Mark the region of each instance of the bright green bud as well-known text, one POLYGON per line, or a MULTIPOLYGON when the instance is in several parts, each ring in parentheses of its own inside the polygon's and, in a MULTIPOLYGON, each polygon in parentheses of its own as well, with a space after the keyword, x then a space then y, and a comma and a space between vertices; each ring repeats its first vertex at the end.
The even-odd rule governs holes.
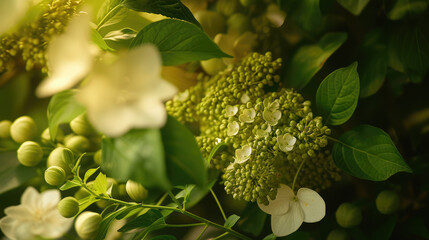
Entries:
POLYGON ((99 150, 95 153, 93 158, 95 163, 98 165, 101 165, 102 157, 102 153, 101 149, 99 150))
POLYGON ((82 114, 70 121, 70 126, 74 133, 79 134, 77 135, 90 136, 94 135, 97 133, 90 123, 89 122, 86 116, 86 114, 82 114))
POLYGON ((9 138, 10 136, 10 130, 12 123, 11 121, 7 120, 2 120, 4 121, 0 121, 0 138, 9 138))
POLYGON ((77 152, 81 153, 85 152, 89 149, 90 145, 90 143, 88 139, 86 137, 82 136, 73 136, 69 138, 68 138, 65 143, 65 146, 75 152, 77 152))
POLYGON ((337 222, 341 227, 347 228, 356 226, 360 224, 362 220, 362 214, 361 209, 357 206, 351 203, 342 203, 338 208, 335 214, 337 222))
POLYGON ((223 31, 225 27, 225 21, 224 17, 220 14, 216 12, 212 11, 205 10, 203 11, 199 11, 193 15, 195 16, 195 17, 201 25, 204 31, 212 38, 218 33, 223 32, 223 31))
POLYGON ((79 211, 79 204, 76 198, 72 197, 66 197, 59 202, 57 207, 61 215, 66 218, 70 218, 75 216, 79 211))
POLYGON ((97 233, 99 228, 99 225, 102 219, 101 215, 97 213, 88 211, 85 211, 78 216, 75 222, 75 229, 79 237, 83 239, 90 239, 96 236, 97 233))
POLYGON ((56 166, 60 167, 65 171, 66 175, 67 175, 71 174, 71 170, 70 165, 74 165, 74 156, 73 152, 69 149, 63 147, 59 147, 55 149, 50 153, 50 154, 47 161, 47 167, 56 166))
POLYGON ((383 214, 389 214, 393 213, 399 208, 400 202, 399 197, 397 193, 393 191, 386 190, 379 193, 376 199, 376 206, 379 212, 383 214))
POLYGON ((201 61, 201 66, 206 73, 210 75, 215 75, 222 71, 226 68, 226 64, 224 62, 221 58, 212 58, 212 59, 201 61))
POLYGON ((21 145, 17 151, 17 156, 18 160, 22 165, 30 167, 35 166, 40 162, 43 157, 43 151, 41 147, 38 143, 31 141, 26 141, 21 145))
MULTIPOLYGON (((47 144, 47 145, 53 142, 55 142, 51 140, 49 128, 47 128, 42 132, 41 137, 41 139, 42 143, 47 144)), ((64 134, 62 130, 59 128, 58 127, 57 132, 56 140, 60 141, 64 138, 64 134)))
POLYGON ((36 137, 37 133, 37 127, 33 119, 27 116, 22 116, 14 121, 11 126, 10 129, 10 134, 13 140, 18 143, 22 143, 26 141, 32 140, 36 137))
POLYGON ((45 172, 44 176, 47 183, 52 186, 59 186, 63 184, 66 180, 66 174, 63 168, 56 166, 51 166, 53 167, 49 167, 45 172))
POLYGON ((332 231, 328 234, 327 240, 347 240, 349 239, 348 235, 346 231, 342 229, 336 229, 332 231))
POLYGON ((148 193, 146 189, 140 184, 131 180, 128 180, 126 184, 126 191, 128 195, 129 195, 131 199, 137 202, 141 202, 147 197, 148 193))

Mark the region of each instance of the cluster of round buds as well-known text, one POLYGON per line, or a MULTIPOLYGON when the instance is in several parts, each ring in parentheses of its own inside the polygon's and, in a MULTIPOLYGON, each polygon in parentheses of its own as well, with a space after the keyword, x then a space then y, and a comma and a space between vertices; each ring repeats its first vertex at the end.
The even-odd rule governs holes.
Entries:
POLYGON ((224 183, 227 193, 232 194, 234 198, 263 203, 268 203, 268 197, 273 198, 276 194, 276 190, 281 182, 291 183, 300 164, 304 161, 304 166, 297 185, 320 189, 329 187, 331 180, 339 178, 338 169, 334 167, 330 154, 321 149, 327 146, 327 137, 330 133, 330 129, 323 124, 321 117, 314 117, 310 107, 311 103, 294 90, 281 88, 280 78, 276 73, 281 66, 281 59, 273 60, 270 53, 262 54, 254 53, 243 59, 239 64, 232 65, 226 70, 210 78, 201 78, 198 84, 187 91, 188 97, 179 100, 179 96, 167 103, 167 111, 184 123, 199 126, 199 134, 197 140, 204 156, 208 157, 215 146, 220 142, 226 143, 229 147, 224 148, 213 156, 209 165, 224 172, 224 183), (199 93, 192 101, 191 92, 199 93), (184 104, 189 111, 181 109, 179 104, 184 104))
POLYGON ((30 70, 37 66, 46 72, 47 70, 46 65, 45 52, 48 44, 53 37, 63 32, 70 18, 75 14, 77 9, 81 3, 81 0, 54 0, 46 6, 45 12, 41 14, 39 18, 32 22, 25 25, 14 33, 0 36, 0 73, 6 70, 7 67, 12 67, 25 61, 25 69, 30 70))

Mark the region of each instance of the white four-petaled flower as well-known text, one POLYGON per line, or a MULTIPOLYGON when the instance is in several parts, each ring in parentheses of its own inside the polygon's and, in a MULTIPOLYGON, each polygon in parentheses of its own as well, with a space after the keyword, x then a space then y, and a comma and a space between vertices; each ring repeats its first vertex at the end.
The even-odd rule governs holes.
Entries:
POLYGON ((231 117, 235 115, 238 111, 238 107, 236 106, 227 105, 225 110, 226 110, 225 116, 227 117, 231 117))
POLYGON ((277 139, 279 146, 280 150, 284 152, 288 152, 292 150, 296 142, 296 138, 288 133, 285 134, 277 137, 277 139))
POLYGON ((73 222, 72 218, 68 219, 61 216, 57 208, 57 205, 60 200, 60 192, 57 190, 50 190, 40 193, 32 187, 28 187, 21 197, 21 205, 9 207, 5 209, 6 216, 0 220, 0 227, 6 237, 12 240, 17 240, 36 239, 36 237, 41 237, 51 239, 58 239, 69 230, 73 222))
POLYGON ((277 125, 277 124, 280 119, 282 115, 280 110, 278 110, 280 106, 280 105, 277 99, 273 102, 268 102, 268 100, 264 100, 264 106, 263 117, 266 122, 272 126, 277 125))
POLYGON ((233 136, 237 134, 239 130, 239 124, 235 121, 228 123, 227 128, 228 128, 227 131, 227 135, 229 136, 233 136))
POLYGON ((303 222, 312 223, 320 221, 325 215, 326 209, 325 202, 319 194, 313 190, 306 188, 300 188, 296 195, 288 185, 281 184, 276 196, 275 200, 270 200, 268 205, 258 204, 261 210, 271 215, 271 225, 274 235, 279 237, 286 236, 298 230, 303 222))
POLYGON ((253 122, 255 117, 256 117, 256 113, 255 109, 251 108, 247 109, 244 109, 242 113, 239 117, 239 120, 244 123, 251 123, 253 122))
POLYGON ((167 100, 175 95, 177 91, 176 87, 161 78, 161 72, 162 60, 159 52, 154 45, 146 44, 133 49, 128 52, 120 54, 117 60, 112 63, 107 61, 101 61, 97 63, 89 76, 89 82, 81 91, 77 96, 78 100, 87 107, 87 112, 88 118, 95 128, 110 137, 116 137, 121 135, 133 128, 158 128, 165 124, 167 116, 163 101, 167 100))
POLYGON ((236 159, 235 162, 240 164, 246 162, 250 157, 252 150, 252 149, 249 145, 245 145, 240 149, 236 149, 235 154, 236 159))

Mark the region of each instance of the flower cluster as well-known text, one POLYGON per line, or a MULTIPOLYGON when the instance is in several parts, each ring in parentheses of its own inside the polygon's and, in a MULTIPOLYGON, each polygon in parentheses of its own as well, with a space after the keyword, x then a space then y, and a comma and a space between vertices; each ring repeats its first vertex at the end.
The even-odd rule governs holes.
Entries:
POLYGON ((70 19, 76 12, 81 3, 81 0, 54 0, 49 4, 47 5, 45 11, 40 14, 39 18, 27 24, 24 24, 21 28, 14 32, 5 34, 0 36, 0 73, 12 69, 17 68, 23 61, 26 70, 30 70, 36 67, 41 68, 45 72, 47 71, 45 55, 48 43, 54 36, 62 33, 66 27, 70 19))
POLYGON ((314 117, 310 108, 311 102, 306 100, 298 93, 291 89, 281 88, 280 77, 275 73, 281 66, 281 59, 273 60, 270 52, 265 55, 254 53, 243 59, 239 64, 230 65, 228 69, 210 78, 201 76, 197 85, 181 93, 171 101, 167 103, 167 111, 182 122, 198 130, 197 140, 205 157, 209 156, 214 147, 221 141, 228 145, 212 157, 210 166, 224 172, 223 178, 226 191, 236 199, 240 199, 268 204, 268 197, 273 199, 281 182, 291 183, 300 164, 304 161, 303 178, 296 183, 300 186, 304 185, 313 189, 319 189, 328 187, 333 179, 339 179, 338 171, 329 157, 322 149, 327 146, 327 137, 330 133, 330 129, 322 124, 322 117, 314 117))

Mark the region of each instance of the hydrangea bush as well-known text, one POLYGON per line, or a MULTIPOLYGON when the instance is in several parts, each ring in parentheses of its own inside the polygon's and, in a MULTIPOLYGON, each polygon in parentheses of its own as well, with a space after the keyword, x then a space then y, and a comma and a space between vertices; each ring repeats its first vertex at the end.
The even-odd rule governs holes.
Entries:
POLYGON ((289 1, 255 0, 19 0, 0 2, 0 210, 0 230, 6 239, 262 239, 429 239, 427 220, 427 143, 428 124, 427 103, 422 99, 428 86, 429 34, 426 22, 428 2, 424 0, 402 1, 293 0, 289 1))

